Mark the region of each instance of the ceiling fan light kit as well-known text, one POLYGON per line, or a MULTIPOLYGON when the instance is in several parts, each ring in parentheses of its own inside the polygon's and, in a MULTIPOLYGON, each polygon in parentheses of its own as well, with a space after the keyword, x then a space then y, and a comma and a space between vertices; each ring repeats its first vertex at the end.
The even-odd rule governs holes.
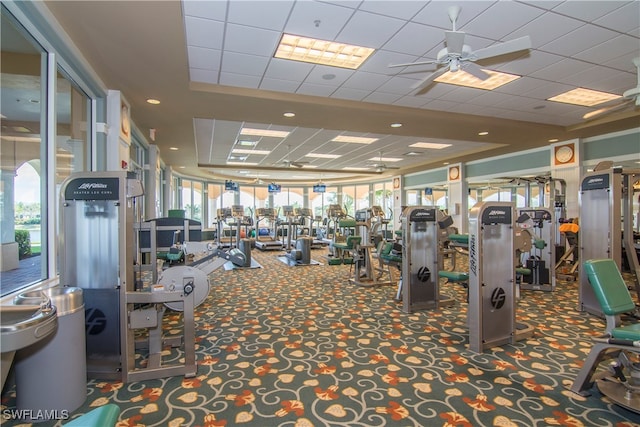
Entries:
POLYGON ((503 55, 532 48, 529 35, 474 51, 470 46, 464 44, 466 32, 456 31, 456 24, 461 8, 457 6, 451 6, 448 11, 452 26, 452 31, 445 31, 445 47, 439 51, 434 61, 422 61, 410 63, 392 64, 388 67, 402 67, 418 65, 435 64, 443 67, 430 74, 410 87, 416 90, 416 95, 424 93, 434 80, 448 72, 454 73, 462 70, 483 81, 492 77, 473 62, 475 61, 503 55))

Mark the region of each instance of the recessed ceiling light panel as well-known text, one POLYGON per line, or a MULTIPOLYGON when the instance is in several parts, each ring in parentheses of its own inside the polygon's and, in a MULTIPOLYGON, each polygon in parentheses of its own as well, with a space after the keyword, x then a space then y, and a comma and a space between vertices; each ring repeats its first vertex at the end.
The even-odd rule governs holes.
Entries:
POLYGON ((331 141, 336 142, 354 143, 363 144, 370 144, 378 140, 378 138, 360 137, 351 136, 343 135, 339 135, 332 139, 331 141))
POLYGON ((621 98, 621 96, 619 95, 582 88, 577 88, 547 99, 550 101, 565 103, 583 106, 593 106, 609 101, 621 98))
POLYGON ((520 78, 521 76, 484 69, 482 70, 491 76, 488 79, 482 80, 462 70, 459 70, 455 72, 448 71, 434 80, 437 82, 452 84, 462 86, 488 90, 493 90, 510 82, 520 78))
POLYGON ((283 34, 274 56, 276 58, 286 59, 351 69, 356 69, 373 53, 374 49, 341 43, 310 38, 287 34, 283 34))
POLYGON ((309 153, 304 156, 306 157, 318 158, 331 159, 335 159, 341 157, 340 155, 334 154, 329 154, 313 153, 309 153))
POLYGON ((281 131, 265 129, 242 128, 240 134, 244 135, 259 136, 273 137, 282 138, 286 138, 291 132, 285 131, 281 131))
POLYGON ((439 143, 422 142, 418 142, 410 145, 408 146, 414 148, 435 149, 442 149, 451 146, 451 144, 439 143))
POLYGON ((244 149, 234 148, 233 150, 232 148, 232 153, 239 154, 261 155, 267 155, 271 153, 271 151, 267 150, 262 150, 244 149))

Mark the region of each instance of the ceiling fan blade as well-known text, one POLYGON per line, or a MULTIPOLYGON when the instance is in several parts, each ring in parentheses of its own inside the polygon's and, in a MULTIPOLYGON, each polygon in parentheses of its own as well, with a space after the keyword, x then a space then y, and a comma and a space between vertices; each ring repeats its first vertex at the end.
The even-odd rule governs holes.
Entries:
POLYGON ((626 108, 630 103, 628 99, 618 104, 611 106, 598 109, 585 114, 582 119, 588 120, 592 120, 606 114, 626 108))
POLYGON ((488 73, 484 72, 479 66, 474 63, 470 62, 464 62, 462 66, 463 71, 464 71, 483 81, 491 77, 488 73))
POLYGON ((437 62, 435 61, 420 61, 418 62, 409 63, 389 64, 388 67, 390 68, 401 67, 417 65, 422 65, 433 64, 437 62))
POLYGON ((531 48, 531 41, 529 36, 525 36, 520 38, 494 45, 482 49, 478 49, 470 55, 468 59, 474 61, 515 52, 522 50, 526 50, 531 48))
POLYGON ((442 67, 442 68, 429 75, 411 87, 413 89, 417 89, 416 95, 423 93, 423 90, 429 86, 435 79, 449 70, 449 67, 442 67))
POLYGON ((450 54, 454 54, 461 55, 463 49, 465 36, 465 32, 453 31, 445 31, 445 37, 447 50, 450 54))

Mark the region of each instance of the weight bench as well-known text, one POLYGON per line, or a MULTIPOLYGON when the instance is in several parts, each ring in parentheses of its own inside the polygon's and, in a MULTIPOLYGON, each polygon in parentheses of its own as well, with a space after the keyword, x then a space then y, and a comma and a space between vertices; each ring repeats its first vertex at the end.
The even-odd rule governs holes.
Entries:
POLYGON ((468 293, 468 289, 469 275, 467 272, 453 271, 440 270, 438 274, 440 278, 445 278, 447 283, 458 283, 462 285, 467 291, 467 296, 466 301, 468 302, 469 297, 468 293))
POLYGON ((636 307, 634 302, 614 260, 610 259, 585 260, 584 269, 605 316, 606 322, 605 336, 594 338, 594 344, 582 368, 570 388, 571 391, 583 396, 588 396, 595 381, 600 391, 616 403, 635 412, 640 413, 640 368, 637 363, 631 363, 625 352, 640 354, 640 322, 623 326, 620 319, 621 314, 634 311, 636 307), (616 358, 618 359, 604 371, 594 375, 595 372, 602 360, 616 358), (626 377, 623 372, 626 368, 627 372, 626 377))
POLYGON ((401 253, 402 249, 401 245, 397 243, 381 241, 378 247, 376 258, 377 257, 380 264, 380 268, 382 271, 383 266, 387 266, 389 278, 392 279, 391 266, 395 266, 400 272, 400 277, 398 284, 396 298, 397 301, 401 300, 402 278, 402 257, 401 253))

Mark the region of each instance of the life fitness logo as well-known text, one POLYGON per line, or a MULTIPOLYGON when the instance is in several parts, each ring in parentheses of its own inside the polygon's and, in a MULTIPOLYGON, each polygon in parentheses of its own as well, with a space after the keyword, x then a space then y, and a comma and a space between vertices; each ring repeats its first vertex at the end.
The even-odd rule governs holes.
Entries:
POLYGON ((107 188, 107 184, 91 182, 89 183, 85 183, 81 184, 78 188, 78 190, 86 190, 103 189, 107 188))
POLYGON ((95 308, 87 309, 85 317, 85 325, 86 331, 88 335, 98 335, 104 331, 106 327, 107 323, 107 318, 105 314, 99 309, 95 308))

